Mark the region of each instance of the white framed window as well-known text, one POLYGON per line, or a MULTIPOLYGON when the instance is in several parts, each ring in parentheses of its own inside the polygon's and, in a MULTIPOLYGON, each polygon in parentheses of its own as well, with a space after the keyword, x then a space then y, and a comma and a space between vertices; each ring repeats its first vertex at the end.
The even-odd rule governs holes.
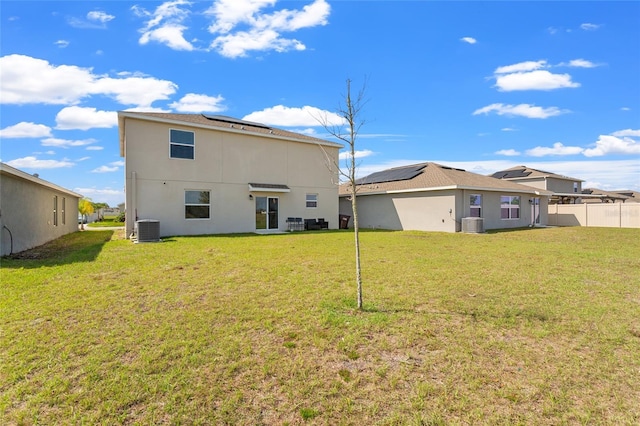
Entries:
POLYGON ((170 129, 170 158, 187 159, 195 159, 195 136, 194 132, 174 129, 170 129))
POLYGON ((482 217, 482 195, 480 194, 471 194, 469 199, 470 209, 470 217, 478 217, 478 218, 482 217))
POLYGON ((317 208, 318 206, 318 194, 306 194, 306 207, 309 208, 317 208))
POLYGON ((210 219, 210 191, 192 190, 185 190, 185 219, 210 219))
POLYGON ((501 219, 520 219, 520 196, 501 196, 501 219))
POLYGON ((58 197, 54 195, 53 198, 53 226, 58 226, 58 197))

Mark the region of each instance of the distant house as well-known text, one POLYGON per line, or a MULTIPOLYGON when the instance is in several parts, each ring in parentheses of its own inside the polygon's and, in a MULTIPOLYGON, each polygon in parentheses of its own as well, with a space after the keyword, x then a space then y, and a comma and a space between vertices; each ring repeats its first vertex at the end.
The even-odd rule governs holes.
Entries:
POLYGON ((39 246, 69 233, 78 231, 78 202, 82 195, 76 193, 12 167, 0 162, 0 255, 5 256, 39 246))
POLYGON ((494 173, 491 177, 498 179, 506 180, 519 183, 552 192, 550 203, 567 204, 571 204, 580 203, 583 197, 582 190, 582 180, 553 173, 522 166, 515 167, 494 173))
POLYGON ((626 202, 640 203, 640 193, 639 191, 627 190, 623 190, 621 191, 615 191, 615 193, 628 197, 630 198, 625 201, 626 202))
MULTIPOLYGON (((413 230, 455 232, 463 230, 463 223, 470 218, 482 218, 483 229, 499 229, 532 226, 543 226, 547 224, 547 208, 550 192, 531 187, 429 162, 389 169, 369 175, 357 181, 357 200, 359 223, 362 228, 377 228, 393 230, 413 230)), ((349 183, 340 186, 340 215, 352 216, 349 183)))
POLYGON ((615 192, 611 191, 606 191, 595 188, 586 188, 582 190, 583 197, 582 202, 585 203, 623 203, 629 200, 632 200, 632 197, 615 192))
POLYGON ((289 229, 289 219, 323 219, 332 230, 338 228, 338 203, 337 170, 330 170, 327 162, 336 162, 341 145, 309 136, 229 117, 198 114, 186 114, 119 112, 120 153, 125 159, 125 225, 128 236, 134 232, 137 221, 150 220, 159 222, 159 236, 284 231, 289 229))

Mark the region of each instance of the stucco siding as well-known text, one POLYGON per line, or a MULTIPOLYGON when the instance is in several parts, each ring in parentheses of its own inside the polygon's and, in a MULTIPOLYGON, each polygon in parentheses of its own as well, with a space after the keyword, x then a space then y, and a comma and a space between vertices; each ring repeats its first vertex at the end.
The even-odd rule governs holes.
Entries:
MULTIPOLYGON (((251 232, 256 231, 256 197, 273 197, 278 199, 278 230, 287 230, 286 217, 324 218, 332 229, 338 228, 338 204, 337 171, 328 169, 322 149, 316 144, 259 136, 242 132, 234 133, 127 118, 125 123, 126 193, 127 232, 132 233, 136 219, 159 219, 161 236, 251 232), (170 158, 169 142, 170 129, 195 132, 195 160, 170 158), (185 219, 185 190, 210 191, 210 219, 185 219), (249 183, 284 185, 288 186, 288 192, 250 191, 249 183), (317 208, 306 208, 306 194, 317 194, 317 208)), ((338 154, 338 147, 325 147, 325 151, 335 160, 338 154)))
POLYGON ((1 256, 20 252, 46 243, 69 233, 78 231, 78 197, 22 178, 3 173, 0 177, 0 238, 1 256), (57 224, 55 224, 54 213, 54 197, 57 197, 57 224))

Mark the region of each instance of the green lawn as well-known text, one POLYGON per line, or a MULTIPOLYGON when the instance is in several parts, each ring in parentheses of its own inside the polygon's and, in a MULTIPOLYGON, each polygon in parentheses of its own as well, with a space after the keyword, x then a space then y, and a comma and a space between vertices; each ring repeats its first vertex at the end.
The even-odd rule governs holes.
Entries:
POLYGON ((264 236, 244 235, 169 238, 160 243, 133 244, 112 231, 79 232, 11 259, 2 259, 0 274, 0 424, 319 424, 323 425, 518 424, 552 425, 567 424, 635 425, 640 423, 640 231, 631 229, 551 228, 490 233, 483 235, 373 231, 361 233, 365 311, 356 311, 352 231, 316 232, 264 236))

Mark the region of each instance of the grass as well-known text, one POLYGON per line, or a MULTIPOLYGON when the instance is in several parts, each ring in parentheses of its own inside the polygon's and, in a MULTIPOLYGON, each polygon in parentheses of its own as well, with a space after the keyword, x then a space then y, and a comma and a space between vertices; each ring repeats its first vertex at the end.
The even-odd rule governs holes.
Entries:
POLYGON ((106 215, 101 221, 98 221, 87 224, 85 226, 93 228, 110 227, 123 227, 124 223, 117 220, 118 216, 110 216, 106 215))
POLYGON ((416 424, 636 424, 640 423, 640 231, 634 229, 554 228, 491 233, 483 235, 369 231, 361 234, 365 310, 355 310, 353 234, 348 231, 299 233, 267 236, 241 235, 166 238, 162 243, 133 244, 114 231, 77 232, 32 251, 2 260, 0 275, 0 418, 1 424, 376 424, 383 425, 416 424))

